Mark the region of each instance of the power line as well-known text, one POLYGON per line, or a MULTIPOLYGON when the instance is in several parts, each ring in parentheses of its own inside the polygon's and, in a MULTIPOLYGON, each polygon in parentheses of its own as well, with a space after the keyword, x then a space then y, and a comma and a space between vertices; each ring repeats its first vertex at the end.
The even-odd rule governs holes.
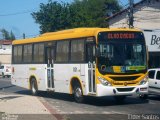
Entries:
POLYGON ((6 14, 0 14, 1 17, 10 16, 12 16, 22 14, 31 13, 35 11, 36 10, 27 10, 29 11, 18 12, 6 14))
POLYGON ((129 4, 127 3, 125 6, 124 3, 120 0, 118 0, 121 5, 122 5, 123 9, 127 8, 129 4))

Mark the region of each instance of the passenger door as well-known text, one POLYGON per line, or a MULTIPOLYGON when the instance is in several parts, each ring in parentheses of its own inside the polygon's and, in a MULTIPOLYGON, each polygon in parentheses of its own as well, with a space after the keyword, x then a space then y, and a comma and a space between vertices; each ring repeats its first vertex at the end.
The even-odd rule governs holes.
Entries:
POLYGON ((47 70, 47 81, 48 89, 49 89, 52 88, 50 89, 54 88, 54 67, 55 53, 55 47, 47 47, 46 50, 46 56, 47 70))
POLYGON ((95 56, 95 44, 91 42, 90 42, 88 43, 87 44, 87 51, 88 65, 88 83, 89 87, 88 85, 89 89, 90 94, 91 93, 95 93, 96 92, 96 88, 95 75, 95 65, 96 67, 95 59, 96 61, 95 56))

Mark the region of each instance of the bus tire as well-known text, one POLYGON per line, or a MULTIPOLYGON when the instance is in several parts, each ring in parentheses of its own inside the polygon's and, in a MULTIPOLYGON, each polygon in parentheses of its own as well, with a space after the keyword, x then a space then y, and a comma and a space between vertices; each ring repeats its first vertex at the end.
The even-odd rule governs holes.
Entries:
POLYGON ((139 97, 140 99, 145 100, 149 97, 148 96, 147 94, 140 94, 139 97))
POLYGON ((74 91, 73 92, 74 98, 77 103, 81 103, 84 102, 84 98, 81 86, 78 84, 77 83, 74 87, 74 91))
POLYGON ((30 87, 32 95, 37 95, 38 94, 38 90, 37 83, 35 78, 31 78, 31 81, 30 86, 32 87, 30 87))

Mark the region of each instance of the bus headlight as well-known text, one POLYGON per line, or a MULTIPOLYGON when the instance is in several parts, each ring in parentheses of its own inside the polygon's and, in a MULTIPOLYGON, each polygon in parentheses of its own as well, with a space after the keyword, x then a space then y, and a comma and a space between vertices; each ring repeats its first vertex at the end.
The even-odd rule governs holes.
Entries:
POLYGON ((102 85, 107 86, 111 86, 111 85, 105 78, 99 77, 98 78, 98 79, 102 85))
POLYGON ((147 83, 148 81, 148 76, 145 76, 143 80, 141 81, 140 81, 139 85, 143 85, 147 83))

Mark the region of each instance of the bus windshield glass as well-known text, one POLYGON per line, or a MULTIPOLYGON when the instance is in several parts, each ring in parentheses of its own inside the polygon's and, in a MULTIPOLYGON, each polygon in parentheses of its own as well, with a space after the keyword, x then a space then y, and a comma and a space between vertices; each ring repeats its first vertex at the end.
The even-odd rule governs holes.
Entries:
POLYGON ((99 53, 97 61, 98 63, 98 67, 99 71, 103 74, 110 73, 134 73, 146 72, 147 67, 146 58, 146 49, 145 42, 144 38, 143 33, 139 32, 102 32, 98 34, 98 45, 99 53))

